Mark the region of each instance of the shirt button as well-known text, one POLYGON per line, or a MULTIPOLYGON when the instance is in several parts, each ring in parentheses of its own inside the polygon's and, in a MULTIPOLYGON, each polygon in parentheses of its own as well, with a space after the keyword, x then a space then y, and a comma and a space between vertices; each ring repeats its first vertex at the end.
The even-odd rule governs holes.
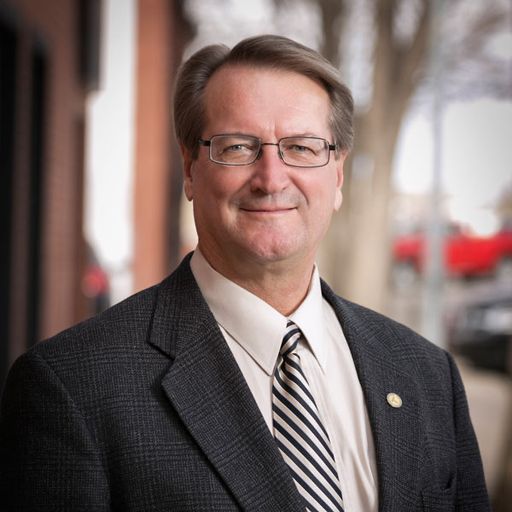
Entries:
POLYGON ((388 404, 394 408, 400 408, 402 405, 402 400, 400 396, 398 394, 394 393, 388 393, 386 399, 387 397, 387 400, 388 404))

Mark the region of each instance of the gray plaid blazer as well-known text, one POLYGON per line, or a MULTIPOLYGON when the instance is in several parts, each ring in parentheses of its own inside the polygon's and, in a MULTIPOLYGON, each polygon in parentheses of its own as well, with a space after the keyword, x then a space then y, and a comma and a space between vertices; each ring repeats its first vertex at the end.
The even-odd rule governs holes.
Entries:
MULTIPOLYGON (((303 502, 239 368, 193 278, 187 257, 178 269, 162 283, 137 294, 96 317, 63 332, 20 357, 11 370, 3 393, 0 421, 0 509, 7 511, 229 511, 233 510, 291 512, 305 510, 303 502)), ((376 446, 380 512, 441 511, 489 511, 489 507, 479 453, 458 371, 449 355, 400 324, 336 296, 324 282, 323 293, 336 312, 350 347, 366 400, 376 446), (388 392, 398 393, 404 402, 401 408, 391 408, 385 399, 388 392)))

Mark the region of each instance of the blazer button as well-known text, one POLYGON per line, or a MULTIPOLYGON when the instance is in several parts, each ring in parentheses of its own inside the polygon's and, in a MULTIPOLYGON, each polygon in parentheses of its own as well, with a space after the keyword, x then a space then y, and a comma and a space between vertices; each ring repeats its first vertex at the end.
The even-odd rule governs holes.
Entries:
POLYGON ((389 405, 394 408, 400 408, 402 405, 402 400, 400 396, 398 394, 394 393, 388 393, 386 398, 389 405))

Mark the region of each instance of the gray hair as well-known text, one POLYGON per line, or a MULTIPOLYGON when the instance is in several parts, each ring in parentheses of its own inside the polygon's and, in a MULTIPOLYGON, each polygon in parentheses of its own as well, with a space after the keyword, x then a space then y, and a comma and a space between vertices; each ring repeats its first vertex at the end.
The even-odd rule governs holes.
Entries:
POLYGON ((198 150, 198 141, 202 136, 205 120, 205 106, 203 100, 204 91, 208 81, 219 68, 226 65, 248 65, 295 72, 310 78, 323 86, 328 93, 331 106, 329 123, 337 148, 342 151, 350 151, 353 141, 353 100, 350 91, 339 78, 339 71, 326 59, 317 52, 288 38, 274 35, 262 35, 242 40, 230 50, 227 46, 221 44, 206 46, 191 56, 182 66, 178 74, 174 97, 174 122, 177 139, 192 153, 193 158, 197 158, 198 150))

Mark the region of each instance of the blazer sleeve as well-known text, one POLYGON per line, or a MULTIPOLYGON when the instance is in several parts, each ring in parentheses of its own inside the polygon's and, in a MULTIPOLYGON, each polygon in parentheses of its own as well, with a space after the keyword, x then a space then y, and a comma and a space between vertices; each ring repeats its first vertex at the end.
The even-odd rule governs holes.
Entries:
POLYGON ((57 375, 43 358, 34 351, 21 357, 13 366, 6 381, 0 412, 0 507, 6 511, 102 511, 110 509, 109 489, 106 475, 96 443, 87 426, 83 416, 57 375))
POLYGON ((484 512, 491 511, 485 481, 481 459, 477 441, 471 421, 465 392, 458 369, 451 355, 447 354, 451 370, 452 380, 455 434, 456 438, 457 468, 457 490, 455 511, 460 512, 484 512))

